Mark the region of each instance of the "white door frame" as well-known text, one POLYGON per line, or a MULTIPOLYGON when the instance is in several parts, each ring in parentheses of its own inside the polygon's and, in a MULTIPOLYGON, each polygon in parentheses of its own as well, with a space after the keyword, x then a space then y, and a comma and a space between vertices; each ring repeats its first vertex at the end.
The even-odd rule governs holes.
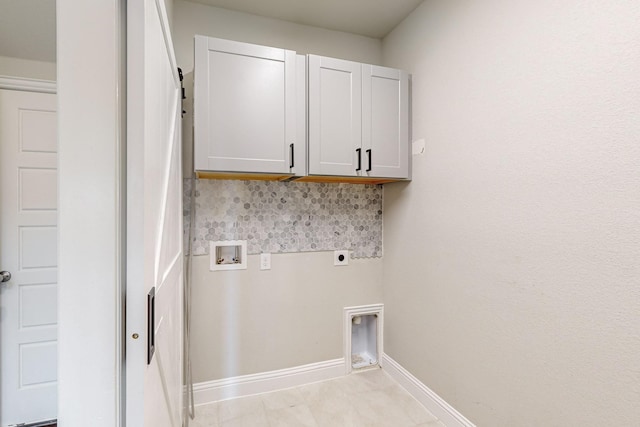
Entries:
POLYGON ((124 344, 124 236, 126 120, 124 116, 126 104, 126 0, 109 0, 97 2, 80 2, 72 0, 56 0, 57 78, 59 166, 59 303, 58 424, 64 426, 116 427, 121 425, 124 412, 123 390, 124 344))

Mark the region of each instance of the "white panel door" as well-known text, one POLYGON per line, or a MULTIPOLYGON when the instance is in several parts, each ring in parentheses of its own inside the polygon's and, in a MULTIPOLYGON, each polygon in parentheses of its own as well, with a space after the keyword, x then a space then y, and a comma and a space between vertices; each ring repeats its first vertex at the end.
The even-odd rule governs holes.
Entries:
POLYGON ((195 109, 194 114, 194 161, 196 170, 266 173, 293 173, 295 146, 300 150, 304 141, 298 142, 296 132, 296 55, 293 51, 226 40, 196 36, 194 78, 195 109))
POLYGON ((395 69, 363 64, 362 69, 362 100, 363 110, 362 114, 363 160, 365 175, 373 177, 409 178, 409 96, 408 73, 395 69))
POLYGON ((128 426, 143 427, 178 427, 182 425, 183 355, 183 276, 181 134, 181 90, 169 27, 163 0, 142 0, 128 3, 127 18, 127 260, 126 422, 128 426), (153 289, 155 293, 154 304, 149 304, 148 296, 153 289), (149 350, 151 342, 155 350, 152 354, 149 350))
POLYGON ((364 156, 361 145, 361 63, 317 56, 309 54, 308 59, 308 113, 309 143, 308 147, 309 157, 309 174, 320 175, 358 176, 362 174, 364 156))
POLYGON ((0 90, 0 270, 9 271, 12 279, 0 285, 1 365, 0 384, 0 426, 55 419, 57 412, 57 127, 55 95, 17 91, 0 90))

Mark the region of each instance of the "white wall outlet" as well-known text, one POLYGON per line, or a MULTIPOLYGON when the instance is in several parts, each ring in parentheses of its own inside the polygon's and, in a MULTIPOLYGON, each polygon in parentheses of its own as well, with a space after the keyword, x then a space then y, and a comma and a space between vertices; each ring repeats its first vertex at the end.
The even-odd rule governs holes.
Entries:
POLYGON ((349 264, 349 251, 347 250, 337 250, 335 251, 334 252, 334 266, 345 266, 349 264))
POLYGON ((271 254, 269 253, 261 253, 260 256, 260 270, 270 270, 271 268, 271 254))

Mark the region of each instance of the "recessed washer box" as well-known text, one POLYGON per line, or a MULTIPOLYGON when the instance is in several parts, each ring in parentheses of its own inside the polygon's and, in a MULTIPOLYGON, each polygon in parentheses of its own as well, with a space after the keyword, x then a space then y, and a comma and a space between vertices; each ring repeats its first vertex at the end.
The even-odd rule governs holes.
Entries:
POLYGON ((238 241, 214 241, 210 242, 210 271, 233 270, 247 269, 247 243, 244 239, 238 241))

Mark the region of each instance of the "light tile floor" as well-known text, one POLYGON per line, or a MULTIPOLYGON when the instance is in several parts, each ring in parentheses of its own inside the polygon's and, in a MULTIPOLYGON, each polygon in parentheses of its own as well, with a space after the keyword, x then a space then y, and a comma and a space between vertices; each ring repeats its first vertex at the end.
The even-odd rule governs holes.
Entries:
POLYGON ((352 374, 345 377, 284 390, 197 406, 195 419, 190 422, 190 427, 365 427, 446 427, 442 423, 381 369, 376 369, 352 374))

